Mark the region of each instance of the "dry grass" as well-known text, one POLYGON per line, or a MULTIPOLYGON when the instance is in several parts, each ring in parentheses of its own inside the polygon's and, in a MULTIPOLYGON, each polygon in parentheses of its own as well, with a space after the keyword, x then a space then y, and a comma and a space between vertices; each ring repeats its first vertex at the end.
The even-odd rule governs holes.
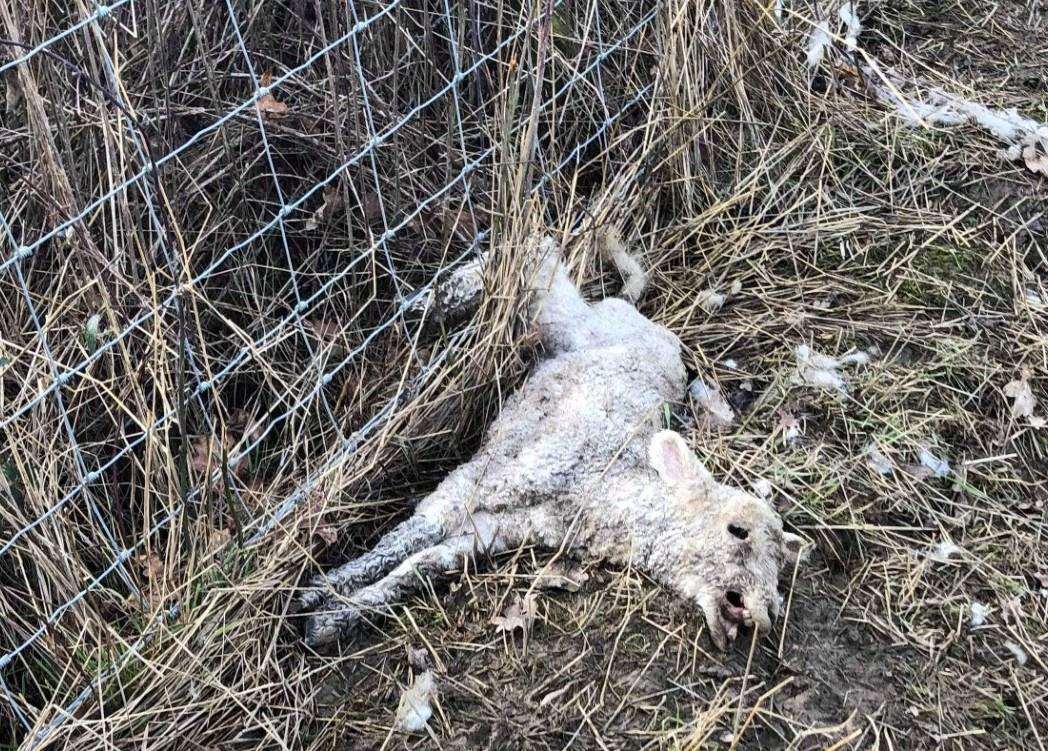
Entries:
MULTIPOLYGON (((0 736, 13 744, 49 727, 48 748, 609 748, 1043 747, 1048 741, 1048 546, 1044 543, 1048 433, 1012 416, 1002 388, 1028 368, 1041 415, 1048 412, 1048 312, 1028 292, 1047 298, 1046 184, 996 156, 994 144, 971 131, 910 131, 846 78, 810 77, 802 58, 809 9, 797 7, 783 26, 753 2, 568 2, 542 34, 544 4, 410 1, 284 81, 258 111, 250 106, 133 187, 117 191, 81 223, 0 274, 5 500, 0 516, 2 652, 32 640, 0 673, 31 731, 0 701, 0 736), (634 573, 593 566, 580 592, 539 591, 539 615, 528 637, 500 635, 489 622, 513 596, 532 590, 549 554, 527 548, 442 583, 333 657, 306 654, 286 607, 303 576, 365 547, 470 450, 533 356, 518 324, 515 251, 535 231, 561 234, 592 294, 613 293, 615 280, 594 259, 595 228, 617 223, 654 270, 644 311, 682 337, 694 372, 723 386, 740 417, 727 431, 707 432, 686 403, 673 414, 717 473, 741 484, 771 480, 787 523, 816 542, 816 553, 789 588, 789 616, 774 638, 712 655, 698 617, 634 573), (472 320, 428 328, 397 313, 406 297, 470 250, 478 238, 500 249, 498 270, 483 308, 472 320), (444 680, 429 738, 390 733, 397 696, 410 677, 406 648, 423 649, 444 680), (790 382, 797 343, 836 355, 855 348, 878 352, 841 399, 790 382), (366 157, 338 170, 373 137, 398 121, 502 40, 508 43, 366 157), (954 467, 950 478, 927 477, 909 467, 928 443, 954 467), (888 476, 872 471, 862 452, 871 440, 898 465, 888 476), (742 289, 712 316, 697 303, 699 291, 742 289), (92 362, 58 391, 37 400, 54 376, 91 356, 92 362), (283 219, 278 211, 334 172, 333 190, 319 190, 283 219), (963 549, 954 561, 936 564, 926 553, 947 540, 963 549), (243 544, 291 498, 295 507, 258 541, 243 544), (188 287, 226 251, 271 222, 273 226, 188 287), (85 487, 26 535, 13 536, 81 484, 85 487), (985 627, 969 628, 971 603, 990 606, 985 627), (90 590, 35 637, 42 622, 91 583, 90 590), (799 440, 784 441, 783 417, 799 422, 799 440), (141 315, 149 317, 114 344, 106 344, 141 315), (82 695, 71 718, 59 711, 82 695)), ((232 3, 253 67, 247 67, 225 3, 133 3, 51 48, 111 90, 105 96, 44 54, 1 79, 0 212, 26 245, 244 101, 264 74, 278 79, 346 33, 356 21, 343 3, 232 3)), ((982 34, 1016 55, 1014 77, 979 59, 975 42, 954 45, 994 99, 1045 119, 1043 58, 1024 40, 1022 5, 946 6, 933 26, 924 3, 889 3, 867 8, 865 45, 900 69, 951 78, 928 52, 982 34)), ((0 4, 0 36, 35 44, 88 12, 78 2, 0 4)), ((386 5, 354 3, 363 18, 386 5)))

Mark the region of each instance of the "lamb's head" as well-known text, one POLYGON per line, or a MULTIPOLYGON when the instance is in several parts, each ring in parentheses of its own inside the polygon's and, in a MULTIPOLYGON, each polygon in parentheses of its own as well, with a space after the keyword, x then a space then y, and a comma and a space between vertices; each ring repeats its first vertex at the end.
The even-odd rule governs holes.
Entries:
POLYGON ((803 538, 784 531, 781 519, 769 502, 744 491, 717 483, 679 435, 671 431, 662 431, 653 436, 649 449, 649 458, 665 489, 666 502, 679 526, 674 535, 679 540, 672 570, 673 586, 700 606, 706 618, 712 639, 722 650, 736 635, 741 624, 767 632, 779 611, 778 580, 781 571, 796 561, 803 543, 803 538))

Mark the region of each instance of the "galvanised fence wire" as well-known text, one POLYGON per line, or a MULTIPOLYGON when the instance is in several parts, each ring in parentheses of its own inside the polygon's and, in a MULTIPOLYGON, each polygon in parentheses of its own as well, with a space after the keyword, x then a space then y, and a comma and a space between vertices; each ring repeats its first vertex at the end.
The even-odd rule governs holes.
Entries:
POLYGON ((610 153, 629 150, 629 125, 641 121, 655 86, 644 50, 661 11, 657 3, 625 4, 611 17, 603 4, 556 0, 492 4, 448 0, 332 3, 249 0, 121 0, 108 5, 0 2, 0 78, 6 107, 0 133, 0 459, 3 463, 0 522, 0 687, 2 734, 31 748, 47 744, 68 721, 98 711, 157 636, 178 622, 201 586, 185 572, 278 536, 323 480, 352 462, 366 441, 385 429, 470 335, 467 329, 446 331, 435 345, 422 339, 417 306, 450 269, 492 243, 507 176, 525 175, 524 195, 556 202, 561 183, 577 195, 614 177, 610 153))

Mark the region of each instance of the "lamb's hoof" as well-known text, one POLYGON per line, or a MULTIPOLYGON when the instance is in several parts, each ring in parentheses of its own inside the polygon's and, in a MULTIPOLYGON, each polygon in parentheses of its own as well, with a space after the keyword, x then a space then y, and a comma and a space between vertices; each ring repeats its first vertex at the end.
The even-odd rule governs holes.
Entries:
POLYGON ((293 599, 289 607, 289 614, 293 615, 297 615, 317 609, 321 604, 327 594, 324 590, 317 588, 309 588, 293 599))
POLYGON ((310 649, 319 650, 329 647, 352 632, 361 621, 361 611, 354 606, 328 602, 328 608, 309 617, 305 625, 304 642, 310 649))

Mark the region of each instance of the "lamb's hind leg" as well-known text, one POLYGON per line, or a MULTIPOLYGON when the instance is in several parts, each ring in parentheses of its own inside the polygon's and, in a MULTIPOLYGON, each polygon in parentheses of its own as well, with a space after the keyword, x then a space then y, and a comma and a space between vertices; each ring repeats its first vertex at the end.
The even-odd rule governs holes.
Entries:
POLYGON ((300 612, 314 609, 332 594, 348 594, 378 579, 411 554, 438 541, 443 534, 440 526, 424 516, 414 515, 383 536, 372 550, 334 569, 313 578, 308 589, 299 595, 294 610, 300 612))
POLYGON ((585 301, 568 275, 559 245, 548 236, 539 241, 535 253, 537 262, 536 271, 530 281, 530 298, 529 315, 538 327, 544 345, 548 352, 578 350, 592 344, 594 318, 589 304, 585 301))
MULTIPOLYGON (((389 615, 393 605, 401 601, 409 594, 419 589, 428 577, 444 574, 453 570, 485 541, 475 532, 456 535, 411 555, 380 580, 360 589, 346 597, 330 597, 320 610, 310 617, 306 625, 305 640, 310 647, 317 649, 325 647, 347 635, 368 615, 389 615)), ((504 540, 492 539, 486 549, 490 552, 499 552, 505 549, 504 540)))
POLYGON ((648 280, 648 275, 640 264, 635 256, 629 253, 617 229, 610 227, 605 232, 604 253, 613 263, 623 280, 622 297, 632 304, 636 304, 642 296, 647 286, 648 280))
POLYGON ((298 613, 316 608, 324 599, 337 594, 347 595, 377 580, 412 554, 437 543, 445 537, 449 530, 457 529, 465 518, 467 505, 475 492, 483 467, 473 463, 460 466, 441 482, 433 492, 419 503, 414 515, 383 536, 372 550, 345 564, 314 578, 307 589, 299 595, 294 610, 298 613))

